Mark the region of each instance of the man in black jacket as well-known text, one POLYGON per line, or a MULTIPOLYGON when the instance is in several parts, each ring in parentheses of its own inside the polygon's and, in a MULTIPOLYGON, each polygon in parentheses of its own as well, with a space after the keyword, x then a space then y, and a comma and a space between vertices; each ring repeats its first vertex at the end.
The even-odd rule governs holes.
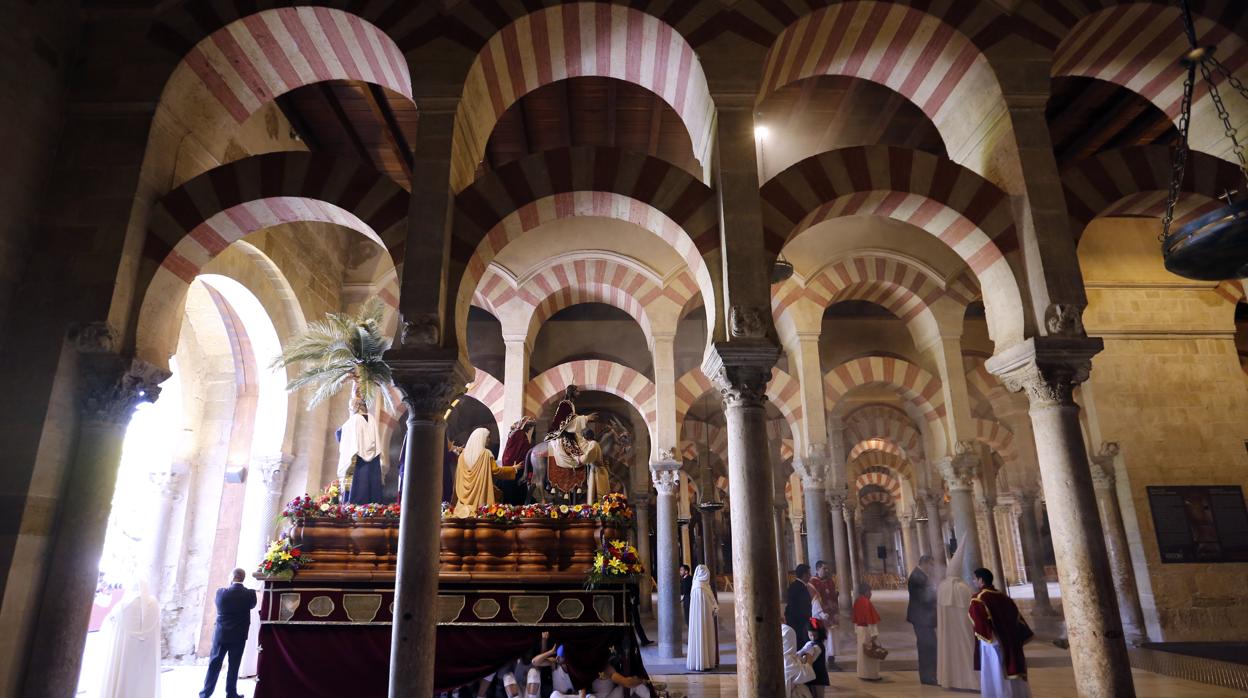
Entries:
POLYGON ((680 595, 682 608, 686 627, 688 626, 690 610, 691 595, 693 580, 689 566, 684 564, 680 564, 678 570, 680 577, 680 595))
POLYGON ((233 570, 231 586, 218 589, 215 598, 217 618, 209 663, 201 698, 208 698, 213 694, 222 664, 228 654, 229 663, 226 680, 226 698, 242 698, 237 689, 237 680, 243 652, 248 634, 251 610, 257 605, 256 591, 244 587, 245 572, 242 568, 233 570))
POLYGON ((907 612, 907 621, 912 624, 916 637, 919 665, 920 680, 923 685, 937 685, 937 600, 934 576, 935 567, 933 558, 929 555, 922 555, 917 566, 908 577, 909 602, 907 612))
POLYGON ((812 599, 809 588, 811 574, 809 565, 803 563, 798 565, 794 571, 796 579, 788 588, 786 593, 784 615, 785 623, 797 633, 799 638, 805 638, 812 615, 812 599))

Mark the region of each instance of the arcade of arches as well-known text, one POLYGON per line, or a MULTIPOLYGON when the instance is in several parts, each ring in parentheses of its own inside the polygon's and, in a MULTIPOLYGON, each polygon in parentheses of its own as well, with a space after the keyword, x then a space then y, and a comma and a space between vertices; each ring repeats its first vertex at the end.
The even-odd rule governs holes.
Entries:
MULTIPOLYGON (((0 180, 0 339, 5 476, 0 483, 0 695, 73 696, 98 579, 107 587, 140 573, 158 594, 165 661, 193 664, 211 645, 212 593, 233 566, 255 567, 283 501, 332 481, 345 396, 309 411, 270 361, 308 322, 382 298, 399 408, 380 415, 385 462, 397 462, 406 436, 410 463, 441 463, 446 444, 486 425, 496 443, 524 415, 546 423, 567 384, 614 430, 614 481, 640 514, 636 540, 648 566, 706 562, 733 596, 738 696, 781 695, 780 592, 795 563, 831 560, 838 578, 893 584, 929 553, 943 566, 954 546, 964 547, 966 568, 991 567, 1066 634, 1079 696, 1131 696, 1137 644, 1248 641, 1246 562, 1165 563, 1147 487, 1247 483, 1244 284, 1194 282, 1165 273, 1157 248, 1182 85, 1182 29, 1177 8, 1152 2, 650 1, 624 3, 331 1, 265 10, 270 3, 47 0, 0 9, 0 121, 12 135, 0 180), (776 259, 791 263, 792 275, 771 283, 776 259)), ((438 519, 410 512, 436 509, 437 488, 403 493, 398 598, 406 644, 395 649, 391 695, 430 695, 437 552, 427 555, 438 519)), ((1199 216, 1241 181, 1208 99, 1193 103, 1192 152, 1176 215, 1199 216)), ((1195 2, 1197 32, 1248 81, 1248 14, 1236 2, 1195 2)), ((643 611, 659 616, 658 655, 682 654, 675 579, 643 583, 643 611)), ((1248 104, 1226 102, 1236 125, 1248 124, 1248 104)))

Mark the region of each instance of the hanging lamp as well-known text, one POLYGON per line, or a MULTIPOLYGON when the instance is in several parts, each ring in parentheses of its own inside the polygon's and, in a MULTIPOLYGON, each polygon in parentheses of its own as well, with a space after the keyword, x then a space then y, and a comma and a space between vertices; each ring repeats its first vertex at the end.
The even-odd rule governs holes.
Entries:
POLYGON ((780 254, 775 261, 771 273, 771 283, 774 285, 782 282, 790 278, 794 272, 794 268, 793 264, 784 258, 783 254, 780 254))
POLYGON ((1172 172, 1160 239, 1166 269, 1176 275, 1199 280, 1225 280, 1248 276, 1248 162, 1245 151, 1215 83, 1215 76, 1220 76, 1243 98, 1248 101, 1248 88, 1215 57, 1215 46, 1199 46, 1188 0, 1180 0, 1182 17, 1190 48, 1181 60, 1187 68, 1178 127, 1180 140, 1172 149, 1172 172), (1189 130, 1193 92, 1198 70, 1219 116, 1244 180, 1239 190, 1223 192, 1226 205, 1171 230, 1189 151, 1189 130), (1237 201, 1233 198, 1237 193, 1241 198, 1237 201))

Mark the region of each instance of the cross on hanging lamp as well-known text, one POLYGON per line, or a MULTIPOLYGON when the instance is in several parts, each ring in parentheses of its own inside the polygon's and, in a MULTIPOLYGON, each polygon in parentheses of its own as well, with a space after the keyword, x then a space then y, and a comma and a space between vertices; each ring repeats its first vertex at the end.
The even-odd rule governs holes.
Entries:
POLYGON ((1160 239, 1166 269, 1176 275, 1199 280, 1225 280, 1248 276, 1248 159, 1214 79, 1218 75, 1248 102, 1248 88, 1215 57, 1215 47, 1198 45, 1188 0, 1180 0, 1182 17, 1190 48, 1181 59, 1187 69, 1178 127, 1180 138, 1172 150, 1172 172, 1160 239), (1189 151, 1188 136, 1194 87, 1198 70, 1207 88, 1244 179, 1240 191, 1226 191, 1223 195, 1226 205, 1171 230, 1189 151), (1232 196, 1242 193, 1241 200, 1235 201, 1232 196))

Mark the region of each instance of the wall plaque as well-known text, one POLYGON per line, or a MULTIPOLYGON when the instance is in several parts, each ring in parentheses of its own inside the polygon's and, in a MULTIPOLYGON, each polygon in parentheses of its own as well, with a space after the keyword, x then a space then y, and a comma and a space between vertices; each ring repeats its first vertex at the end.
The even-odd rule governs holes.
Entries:
POLYGON ((1195 563, 1248 562, 1248 515, 1241 486, 1147 486, 1147 490, 1162 563, 1195 563))

